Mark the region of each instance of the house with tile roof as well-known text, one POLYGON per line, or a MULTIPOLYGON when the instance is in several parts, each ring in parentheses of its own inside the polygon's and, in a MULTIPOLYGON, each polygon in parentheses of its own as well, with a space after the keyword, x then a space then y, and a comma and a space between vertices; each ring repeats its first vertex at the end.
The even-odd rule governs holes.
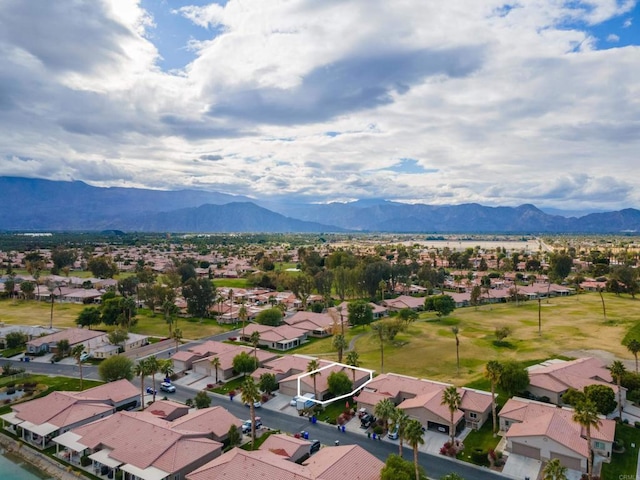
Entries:
POLYGON ((247 472, 251 472, 251 478, 269 478, 281 480, 378 480, 384 463, 358 445, 324 447, 320 451, 299 465, 288 460, 282 455, 266 450, 246 451, 235 448, 193 472, 187 475, 187 480, 213 480, 221 478, 228 480, 247 480, 247 472))
POLYGON ((125 478, 141 480, 184 480, 185 475, 221 455, 223 444, 212 439, 209 432, 189 431, 172 422, 162 420, 146 412, 126 412, 122 411, 106 418, 71 430, 53 439, 56 444, 56 454, 70 459, 71 463, 85 455, 92 461, 91 472, 115 476, 116 471, 126 472, 125 478))
POLYGON ((67 340, 71 349, 76 345, 86 343, 93 339, 106 335, 104 332, 79 328, 69 328, 52 334, 32 339, 26 344, 27 352, 31 354, 46 353, 57 353, 57 343, 62 340, 67 340))
POLYGON ((277 355, 266 350, 258 349, 254 352, 252 347, 245 346, 213 341, 208 341, 203 344, 192 347, 190 351, 199 355, 200 359, 194 359, 192 363, 193 372, 199 374, 210 377, 216 377, 216 368, 212 367, 211 360, 216 356, 220 361, 220 365, 217 369, 218 380, 223 381, 233 377, 234 376, 233 365, 233 358, 239 354, 244 352, 252 356, 255 354, 257 358, 259 366, 278 357, 277 355))
MULTIPOLYGON (((373 412, 377 403, 384 399, 390 399, 395 405, 404 410, 409 416, 418 420, 429 430, 448 434, 450 430, 450 413, 447 407, 441 404, 443 392, 450 384, 391 373, 379 375, 366 385, 357 398, 358 408, 365 408, 368 412, 373 412)), ((476 429, 480 428, 488 418, 490 414, 492 401, 490 393, 478 390, 459 387, 458 391, 461 397, 461 406, 454 414, 454 421, 456 432, 461 431, 465 426, 476 429)))
POLYGON ((247 325, 244 329, 244 336, 240 333, 239 340, 249 342, 252 332, 258 332, 260 336, 259 345, 276 350, 285 351, 299 346, 307 341, 307 331, 287 325, 276 326, 278 327, 253 323, 247 325))
POLYGON ((283 434, 271 434, 258 449, 268 451, 281 456, 292 462, 298 462, 309 457, 310 453, 311 442, 302 438, 298 438, 294 436, 283 434))
MULTIPOLYGON (((596 384, 610 386, 618 399, 618 388, 604 362, 598 358, 586 357, 570 361, 554 359, 532 366, 528 368, 530 381, 528 389, 530 393, 539 398, 546 397, 555 405, 562 405, 562 395, 572 388, 581 391, 587 386, 596 384)), ((626 399, 626 389, 622 388, 621 393, 623 405, 626 399)))
MULTIPOLYGON (((288 325, 307 332, 308 336, 319 337, 325 337, 331 335, 336 327, 339 327, 339 316, 337 319, 326 313, 318 313, 307 311, 297 311, 294 315, 284 318, 283 322, 288 325)), ((345 315, 343 322, 347 322, 347 319, 345 315)))
MULTIPOLYGON (((515 397, 508 400, 499 414, 501 431, 505 432, 508 452, 543 461, 558 458, 563 466, 573 470, 586 471, 589 452, 585 429, 572 419, 574 412, 572 408, 558 406, 515 397)), ((591 429, 592 442, 591 447, 599 461, 610 462, 615 433, 615 421, 601 417, 599 427, 591 429)))
POLYGON ((401 295, 393 299, 388 299, 383 301, 382 304, 390 311, 398 311, 407 308, 411 309, 416 311, 424 309, 425 297, 415 297, 407 295, 401 295))
POLYGON ((0 416, 4 428, 8 427, 15 432, 20 431, 22 439, 41 448, 46 448, 52 438, 73 428, 110 416, 119 410, 139 407, 139 389, 127 380, 119 380, 79 392, 55 391, 44 397, 13 405, 10 413, 0 416))

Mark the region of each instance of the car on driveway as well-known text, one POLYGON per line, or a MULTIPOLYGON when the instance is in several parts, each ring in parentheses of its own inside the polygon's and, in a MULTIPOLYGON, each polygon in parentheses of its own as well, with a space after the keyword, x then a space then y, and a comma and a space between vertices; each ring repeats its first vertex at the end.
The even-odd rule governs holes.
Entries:
POLYGON ((321 448, 321 444, 319 440, 315 439, 311 441, 310 451, 310 455, 311 455, 317 452, 321 448))
POLYGON ((368 428, 376 421, 376 419, 373 415, 367 413, 367 414, 363 415, 360 420, 361 422, 361 428, 367 429, 368 428))
POLYGON ((161 390, 168 393, 175 393, 176 389, 176 387, 172 384, 168 382, 162 382, 160 386, 160 390, 161 390))
POLYGON ((388 433, 388 438, 393 440, 397 440, 399 436, 399 429, 397 425, 388 433))
MULTIPOLYGON (((251 419, 247 420, 243 423, 241 428, 243 433, 246 434, 251 432, 251 419)), ((262 425, 261 419, 260 417, 256 417, 255 419, 256 423, 256 429, 261 427, 262 425)))
POLYGON ((86 352, 82 352, 79 358, 81 363, 87 360, 91 357, 91 355, 90 353, 85 351, 86 352))

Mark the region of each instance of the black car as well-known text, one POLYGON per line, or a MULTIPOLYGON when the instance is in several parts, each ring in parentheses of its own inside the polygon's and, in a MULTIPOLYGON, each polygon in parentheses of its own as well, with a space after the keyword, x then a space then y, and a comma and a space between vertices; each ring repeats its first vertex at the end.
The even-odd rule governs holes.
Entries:
POLYGON ((310 454, 312 454, 320 450, 321 445, 320 441, 316 439, 313 439, 310 448, 310 454))
POLYGON ((373 415, 369 414, 366 414, 362 416, 361 421, 361 428, 369 428, 376 420, 376 419, 373 415))

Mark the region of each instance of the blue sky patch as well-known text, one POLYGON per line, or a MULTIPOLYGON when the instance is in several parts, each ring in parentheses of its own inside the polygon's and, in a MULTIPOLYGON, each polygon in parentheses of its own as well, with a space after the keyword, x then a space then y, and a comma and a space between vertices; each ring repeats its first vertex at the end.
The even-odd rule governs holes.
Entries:
POLYGON ((391 167, 384 170, 390 170, 399 173, 409 174, 424 173, 433 173, 438 172, 438 169, 426 169, 420 165, 416 159, 410 158, 401 158, 400 161, 391 167))

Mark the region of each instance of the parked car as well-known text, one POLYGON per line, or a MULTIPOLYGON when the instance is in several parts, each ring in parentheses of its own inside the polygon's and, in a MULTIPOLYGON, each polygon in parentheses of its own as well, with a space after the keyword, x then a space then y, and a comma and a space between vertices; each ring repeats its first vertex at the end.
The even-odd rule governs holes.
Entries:
MULTIPOLYGON (((251 421, 250 419, 245 421, 242 425, 242 431, 245 435, 251 431, 251 421)), ((256 417, 255 419, 256 423, 256 429, 261 427, 262 425, 261 419, 260 417, 256 417)))
POLYGON ((157 394, 157 390, 156 392, 153 388, 150 387, 147 387, 146 389, 146 393, 152 395, 157 394))
POLYGON ((294 396, 290 402, 290 406, 296 407, 298 398, 299 398, 298 396, 294 396))
POLYGON ((91 357, 91 354, 88 352, 82 352, 82 354, 80 356, 80 362, 84 362, 85 361, 91 357))
POLYGON ((160 386, 160 390, 161 390, 168 393, 173 393, 176 391, 176 387, 172 384, 169 382, 162 382, 160 386))
MULTIPOLYGON (((257 401, 253 403, 254 408, 260 408, 262 405, 263 404, 259 401, 257 401)), ((245 402, 245 406, 248 407, 251 405, 247 402, 246 404, 245 402)))
POLYGON ((319 440, 315 439, 311 441, 310 451, 310 455, 317 452, 321 448, 321 444, 319 440))
POLYGON ((361 417, 361 428, 369 428, 376 420, 376 418, 372 415, 367 413, 361 417))
POLYGON ((389 431, 388 436, 388 438, 393 440, 397 440, 399 436, 399 430, 397 425, 396 425, 393 430, 389 431))

